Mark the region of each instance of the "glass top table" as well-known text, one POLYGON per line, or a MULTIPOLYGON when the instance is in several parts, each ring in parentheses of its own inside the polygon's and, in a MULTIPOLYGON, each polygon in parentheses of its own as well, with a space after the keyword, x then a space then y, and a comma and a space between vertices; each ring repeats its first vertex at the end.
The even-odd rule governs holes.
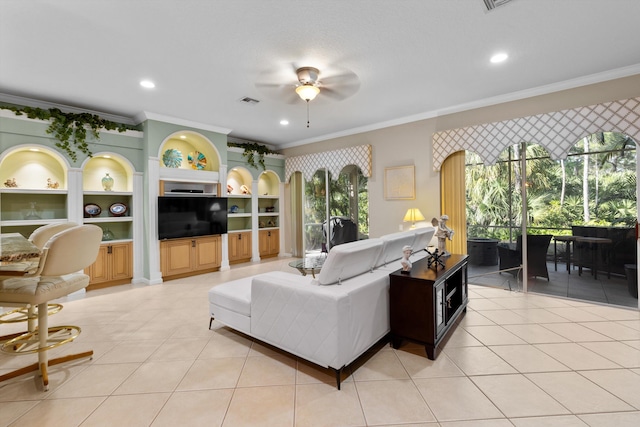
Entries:
POLYGON ((310 273, 314 279, 316 274, 320 272, 326 258, 322 256, 320 257, 312 257, 299 259, 289 262, 289 266, 295 268, 304 276, 310 273))

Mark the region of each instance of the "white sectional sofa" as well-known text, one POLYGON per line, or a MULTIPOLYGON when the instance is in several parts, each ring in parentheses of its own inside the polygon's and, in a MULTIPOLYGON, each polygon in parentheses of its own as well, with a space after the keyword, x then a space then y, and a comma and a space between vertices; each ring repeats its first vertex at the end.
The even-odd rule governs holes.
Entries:
POLYGON ((243 333, 321 366, 335 370, 338 389, 340 388, 340 371, 389 333, 389 273, 401 267, 399 260, 402 256, 402 247, 408 245, 414 248, 412 262, 427 255, 424 250, 431 240, 435 231, 432 226, 344 244, 333 247, 316 279, 293 272, 270 272, 225 283, 213 287, 209 292, 211 323, 214 319, 243 333))

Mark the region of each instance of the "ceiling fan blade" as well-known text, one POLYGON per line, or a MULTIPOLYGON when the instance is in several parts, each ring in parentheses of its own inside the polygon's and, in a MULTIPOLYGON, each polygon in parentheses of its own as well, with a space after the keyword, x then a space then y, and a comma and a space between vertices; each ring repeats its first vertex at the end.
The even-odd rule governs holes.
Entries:
POLYGON ((359 79, 355 73, 351 72, 344 72, 344 73, 325 76, 320 76, 320 83, 327 85, 333 85, 337 84, 344 85, 359 85, 360 83, 359 79))
POLYGON ((271 99, 285 102, 289 104, 295 103, 296 99, 299 99, 298 95, 295 92, 295 84, 267 83, 256 83, 255 86, 263 93, 271 99))
POLYGON ((320 93, 325 95, 330 98, 338 100, 343 100, 349 98, 357 92, 359 88, 359 84, 357 85, 340 85, 337 87, 330 87, 322 86, 320 93))
POLYGON ((355 94, 360 89, 360 81, 357 75, 353 71, 342 69, 337 73, 329 73, 320 77, 320 84, 321 92, 325 92, 331 98, 339 100, 345 99, 355 94))

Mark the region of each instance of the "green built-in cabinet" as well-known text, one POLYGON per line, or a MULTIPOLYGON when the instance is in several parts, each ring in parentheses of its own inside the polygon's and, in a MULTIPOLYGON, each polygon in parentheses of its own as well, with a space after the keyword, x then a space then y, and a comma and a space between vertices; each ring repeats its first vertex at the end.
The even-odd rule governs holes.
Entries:
POLYGON ((235 245, 239 245, 244 236, 245 240, 240 247, 247 248, 247 237, 250 237, 251 249, 249 253, 247 251, 231 250, 237 248, 230 245, 230 261, 234 262, 250 260, 257 261, 266 256, 270 257, 278 255, 280 246, 280 210, 282 195, 282 183, 277 173, 271 170, 266 170, 260 173, 256 180, 246 167, 236 166, 229 170, 226 183, 228 202, 228 227, 229 241, 235 245), (270 247, 269 251, 265 251, 264 247, 270 247), (265 234, 261 231, 270 231, 265 234), (277 245, 273 243, 277 240, 277 245), (239 253, 243 255, 235 255, 239 253))

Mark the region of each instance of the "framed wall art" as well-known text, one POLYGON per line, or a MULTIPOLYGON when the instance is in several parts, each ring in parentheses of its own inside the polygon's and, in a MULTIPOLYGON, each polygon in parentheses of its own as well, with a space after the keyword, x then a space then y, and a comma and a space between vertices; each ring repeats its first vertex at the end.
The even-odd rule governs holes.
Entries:
POLYGON ((386 200, 411 200, 415 199, 415 168, 414 164, 409 166, 402 166, 385 168, 384 185, 384 196, 386 200))

